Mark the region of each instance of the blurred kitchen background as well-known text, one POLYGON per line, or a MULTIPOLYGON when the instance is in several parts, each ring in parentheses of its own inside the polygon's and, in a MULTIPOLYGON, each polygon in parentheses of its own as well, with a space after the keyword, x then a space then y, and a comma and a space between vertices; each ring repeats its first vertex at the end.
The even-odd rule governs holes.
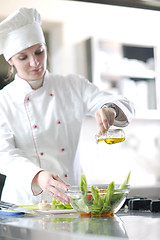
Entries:
MULTIPOLYGON (((98 128, 94 119, 90 117, 85 117, 80 144, 81 152, 80 156, 84 171, 87 177, 89 183, 104 183, 113 180, 121 183, 131 169, 131 178, 130 182, 133 187, 150 186, 160 186, 160 32, 159 28, 160 18, 160 11, 148 10, 100 4, 71 1, 51 0, 13 0, 1 1, 0 17, 0 21, 20 7, 36 7, 42 16, 43 28, 47 40, 48 50, 48 67, 51 72, 65 75, 71 73, 82 74, 101 89, 123 95, 129 98, 134 102, 136 109, 136 114, 135 118, 128 127, 124 128, 126 138, 125 142, 113 145, 108 145, 104 143, 95 144, 95 134, 98 133, 98 128)), ((2 56, 0 56, 0 89, 7 83, 3 82, 7 75, 8 64, 6 64, 2 56)))

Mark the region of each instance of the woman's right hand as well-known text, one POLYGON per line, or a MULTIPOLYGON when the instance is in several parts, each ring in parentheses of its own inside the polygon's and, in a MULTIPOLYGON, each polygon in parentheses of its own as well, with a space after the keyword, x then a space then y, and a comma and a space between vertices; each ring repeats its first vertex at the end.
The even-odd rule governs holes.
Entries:
POLYGON ((61 190, 68 191, 68 188, 70 185, 61 179, 59 176, 43 170, 44 171, 40 171, 35 177, 33 181, 34 181, 34 184, 36 184, 46 193, 50 195, 60 201, 64 203, 69 204, 70 203, 70 199, 68 195, 61 191, 61 190))

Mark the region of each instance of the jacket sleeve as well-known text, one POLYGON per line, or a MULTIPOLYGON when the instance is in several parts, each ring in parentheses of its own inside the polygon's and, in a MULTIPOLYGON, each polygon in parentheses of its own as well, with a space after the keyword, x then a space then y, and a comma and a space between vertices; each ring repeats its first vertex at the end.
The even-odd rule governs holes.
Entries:
POLYGON ((119 113, 114 122, 114 125, 120 127, 126 127, 133 118, 135 113, 135 111, 133 103, 126 98, 120 95, 116 95, 109 92, 104 91, 100 91, 95 85, 91 83, 86 79, 80 76, 81 80, 81 85, 83 100, 85 104, 85 110, 87 115, 94 115, 96 111, 97 111, 105 104, 114 104, 118 107, 119 113))
POLYGON ((32 181, 34 177, 41 169, 29 160, 23 151, 15 146, 14 136, 13 134, 7 125, 7 124, 3 119, 3 117, 0 113, 0 172, 5 175, 12 177, 17 185, 18 186, 25 186, 25 188, 28 192, 32 191, 31 187, 32 181))

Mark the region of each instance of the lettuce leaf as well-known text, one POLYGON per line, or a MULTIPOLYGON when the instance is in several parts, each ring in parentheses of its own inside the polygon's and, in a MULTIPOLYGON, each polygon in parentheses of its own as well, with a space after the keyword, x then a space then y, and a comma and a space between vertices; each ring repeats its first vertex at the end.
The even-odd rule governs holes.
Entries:
POLYGON ((92 197, 92 204, 90 208, 91 210, 91 212, 96 213, 102 212, 101 211, 103 207, 103 200, 100 195, 99 189, 98 188, 94 188, 92 185, 91 189, 92 197))
POLYGON ((113 181, 109 184, 109 185, 107 189, 108 190, 105 190, 106 193, 104 197, 104 202, 102 211, 105 212, 110 212, 112 209, 111 200, 114 193, 114 191, 115 185, 113 181))
POLYGON ((53 197, 52 206, 53 211, 54 209, 59 210, 68 209, 72 209, 72 206, 70 204, 68 205, 64 203, 63 203, 58 200, 54 198, 53 197))

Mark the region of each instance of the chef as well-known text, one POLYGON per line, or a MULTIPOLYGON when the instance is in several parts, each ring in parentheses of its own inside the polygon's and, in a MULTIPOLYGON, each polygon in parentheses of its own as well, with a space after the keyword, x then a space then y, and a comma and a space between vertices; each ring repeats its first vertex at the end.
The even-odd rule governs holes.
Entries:
POLYGON ((122 96, 115 96, 110 93, 101 91, 82 76, 76 75, 61 76, 50 73, 46 68, 47 54, 45 40, 41 26, 41 18, 36 9, 30 8, 20 8, 0 23, 0 54, 3 54, 5 59, 16 72, 14 80, 3 88, 0 92, 0 172, 7 176, 2 194, 2 200, 18 204, 37 204, 44 199, 51 201, 53 197, 68 204, 70 200, 66 193, 70 185, 79 184, 81 169, 80 164, 76 157, 78 144, 83 120, 86 115, 94 116, 99 126, 99 133, 102 134, 112 125, 123 127, 127 126, 133 117, 134 113, 134 109, 132 103, 122 96))

